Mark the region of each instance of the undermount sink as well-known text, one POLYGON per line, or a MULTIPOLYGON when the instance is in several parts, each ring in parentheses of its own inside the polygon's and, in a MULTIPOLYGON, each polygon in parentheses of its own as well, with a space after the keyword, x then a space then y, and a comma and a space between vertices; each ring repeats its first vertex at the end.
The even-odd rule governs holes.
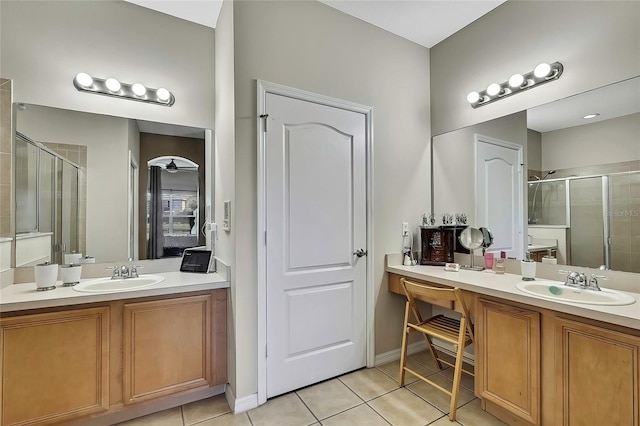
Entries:
POLYGON ((74 291, 94 293, 105 293, 127 291, 135 290, 155 285, 165 280, 164 276, 154 275, 142 275, 136 278, 125 278, 112 279, 108 277, 96 279, 82 282, 73 287, 74 291))
POLYGON ((542 281, 522 281, 515 286, 523 292, 536 296, 551 300, 594 305, 629 305, 635 303, 635 299, 631 295, 614 290, 602 288, 601 291, 587 290, 566 286, 562 282, 540 280, 542 281))

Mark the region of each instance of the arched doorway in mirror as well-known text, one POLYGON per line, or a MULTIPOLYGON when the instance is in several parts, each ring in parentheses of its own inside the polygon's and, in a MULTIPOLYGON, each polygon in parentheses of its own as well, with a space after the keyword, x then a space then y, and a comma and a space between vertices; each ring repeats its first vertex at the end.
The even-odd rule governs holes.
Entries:
POLYGON ((148 173, 147 186, 146 259, 156 259, 181 256, 185 248, 201 245, 203 237, 200 231, 200 219, 201 215, 199 165, 190 159, 177 156, 159 156, 147 161, 148 173))

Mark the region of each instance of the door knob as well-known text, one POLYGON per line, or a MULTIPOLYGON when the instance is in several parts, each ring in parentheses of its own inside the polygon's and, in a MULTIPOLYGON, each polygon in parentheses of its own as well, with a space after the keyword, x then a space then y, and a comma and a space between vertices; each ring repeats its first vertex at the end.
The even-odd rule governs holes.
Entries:
POLYGON ((367 255, 367 251, 363 249, 357 249, 353 254, 357 256, 359 258, 364 256, 367 255))

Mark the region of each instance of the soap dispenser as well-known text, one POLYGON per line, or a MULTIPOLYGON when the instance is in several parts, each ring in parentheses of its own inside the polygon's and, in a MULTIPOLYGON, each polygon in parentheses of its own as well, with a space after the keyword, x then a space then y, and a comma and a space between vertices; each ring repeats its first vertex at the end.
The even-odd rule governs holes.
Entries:
POLYGON ((532 259, 529 250, 526 253, 526 259, 521 260, 521 273, 523 281, 531 281, 535 280, 536 268, 536 262, 532 259))

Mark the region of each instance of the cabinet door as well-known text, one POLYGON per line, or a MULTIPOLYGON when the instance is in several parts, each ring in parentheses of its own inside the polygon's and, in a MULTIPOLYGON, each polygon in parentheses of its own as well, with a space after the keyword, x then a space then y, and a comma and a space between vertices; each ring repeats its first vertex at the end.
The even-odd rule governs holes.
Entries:
POLYGON ((0 373, 2 385, 0 389, 1 410, 1 425, 26 425, 59 422, 91 413, 99 412, 108 409, 109 345, 109 307, 103 307, 14 317, 0 319, 0 373))
POLYGON ((211 386, 211 295, 202 295, 172 299, 126 304, 124 308, 124 368, 123 387, 124 403, 129 404, 192 389, 211 386))
POLYGON ((534 424, 540 424, 540 313, 480 298, 478 302, 476 321, 476 343, 477 347, 476 358, 477 390, 480 397, 494 403, 522 419, 534 424))
POLYGON ((640 386, 639 359, 640 338, 609 330, 564 319, 558 318, 556 322, 556 348, 555 352, 556 384, 556 425, 628 425, 639 426, 640 386))

